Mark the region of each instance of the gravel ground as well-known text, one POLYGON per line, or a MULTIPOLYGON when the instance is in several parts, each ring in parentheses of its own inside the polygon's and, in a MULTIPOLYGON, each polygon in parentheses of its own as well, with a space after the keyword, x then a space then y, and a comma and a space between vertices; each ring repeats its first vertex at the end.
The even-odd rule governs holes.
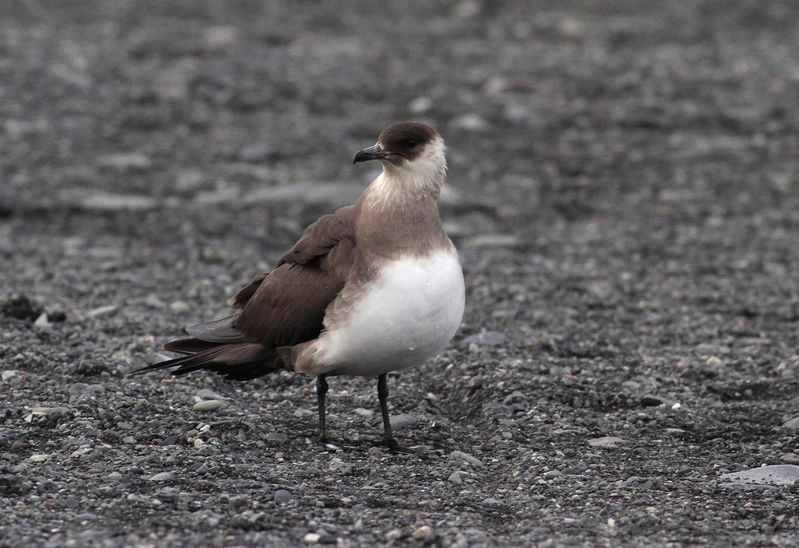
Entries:
POLYGON ((797 376, 799 363, 799 5, 789 1, 487 2, 464 0, 430 7, 357 1, 299 4, 292 2, 14 2, 0 18, 0 542, 4 546, 165 545, 241 546, 309 543, 427 545, 795 545, 799 540, 797 489, 789 485, 746 488, 722 475, 768 464, 799 464, 797 376), (452 346, 427 364, 389 380, 397 439, 412 450, 395 454, 376 445, 382 433, 373 380, 332 379, 328 421, 337 449, 317 444, 313 381, 287 373, 236 385, 202 373, 179 379, 157 374, 126 380, 123 373, 159 359, 159 347, 184 325, 225 313, 224 300, 277 259, 311 220, 350 200, 376 173, 351 163, 352 155, 392 122, 409 119, 429 121, 447 138, 451 171, 441 214, 461 253, 467 282, 467 312, 452 346))

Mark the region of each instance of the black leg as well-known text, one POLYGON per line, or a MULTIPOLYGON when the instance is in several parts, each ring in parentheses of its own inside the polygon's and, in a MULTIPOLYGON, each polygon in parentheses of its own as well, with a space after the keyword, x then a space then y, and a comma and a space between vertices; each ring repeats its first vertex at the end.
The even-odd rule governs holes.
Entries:
POLYGON ((317 376, 316 385, 318 401, 319 432, 320 440, 323 442, 327 441, 326 419, 325 402, 326 394, 328 390, 328 384, 324 375, 317 376))
POLYGON ((387 398, 388 400, 387 374, 378 375, 378 395, 382 416, 384 431, 383 444, 392 449, 398 449, 399 445, 392 436, 390 420, 388 411, 387 398))

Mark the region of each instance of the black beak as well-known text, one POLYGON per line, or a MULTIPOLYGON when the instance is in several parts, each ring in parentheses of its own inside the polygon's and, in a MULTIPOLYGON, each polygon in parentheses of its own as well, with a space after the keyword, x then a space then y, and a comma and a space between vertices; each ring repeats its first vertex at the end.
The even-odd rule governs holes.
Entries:
POLYGON ((353 163, 363 162, 376 159, 380 160, 389 158, 392 154, 385 150, 378 144, 374 145, 357 152, 353 160, 353 163))

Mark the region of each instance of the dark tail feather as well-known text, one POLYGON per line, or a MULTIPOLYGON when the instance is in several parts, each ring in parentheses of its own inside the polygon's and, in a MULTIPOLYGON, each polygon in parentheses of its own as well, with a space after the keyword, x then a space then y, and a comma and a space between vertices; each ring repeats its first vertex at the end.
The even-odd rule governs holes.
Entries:
POLYGON ((203 341, 193 337, 170 341, 164 344, 163 348, 169 351, 184 354, 194 354, 213 348, 220 346, 218 343, 203 341))
MULTIPOLYGON (((150 365, 130 372, 126 376, 132 376, 155 370, 173 367, 178 367, 171 371, 171 375, 180 375, 199 370, 210 370, 232 380, 246 380, 258 377, 278 370, 284 367, 283 361, 274 350, 255 343, 238 343, 236 344, 224 344, 203 349, 195 353, 150 365)), ((189 350, 177 350, 187 352, 189 350)))

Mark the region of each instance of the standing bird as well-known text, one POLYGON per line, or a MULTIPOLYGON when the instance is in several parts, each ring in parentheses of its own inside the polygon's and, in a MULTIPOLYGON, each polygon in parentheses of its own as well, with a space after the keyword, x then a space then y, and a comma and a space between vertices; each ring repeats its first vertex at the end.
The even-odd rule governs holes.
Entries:
POLYGON ((352 163, 379 160, 384 171, 367 187, 355 203, 324 216, 309 226, 291 249, 282 256, 274 270, 258 275, 231 299, 232 307, 240 311, 224 318, 187 327, 188 337, 167 342, 163 348, 185 355, 135 370, 130 375, 173 366, 172 376, 199 370, 210 370, 235 380, 247 380, 286 368, 316 377, 320 438, 326 440, 325 400, 328 376, 343 375, 378 377, 378 394, 384 429, 383 443, 390 448, 399 447, 391 432, 387 403, 386 373, 418 365, 441 350, 456 332, 464 311, 464 281, 457 251, 443 230, 437 203, 446 174, 445 144, 434 128, 414 122, 394 124, 381 133, 376 144, 357 152, 352 163))

